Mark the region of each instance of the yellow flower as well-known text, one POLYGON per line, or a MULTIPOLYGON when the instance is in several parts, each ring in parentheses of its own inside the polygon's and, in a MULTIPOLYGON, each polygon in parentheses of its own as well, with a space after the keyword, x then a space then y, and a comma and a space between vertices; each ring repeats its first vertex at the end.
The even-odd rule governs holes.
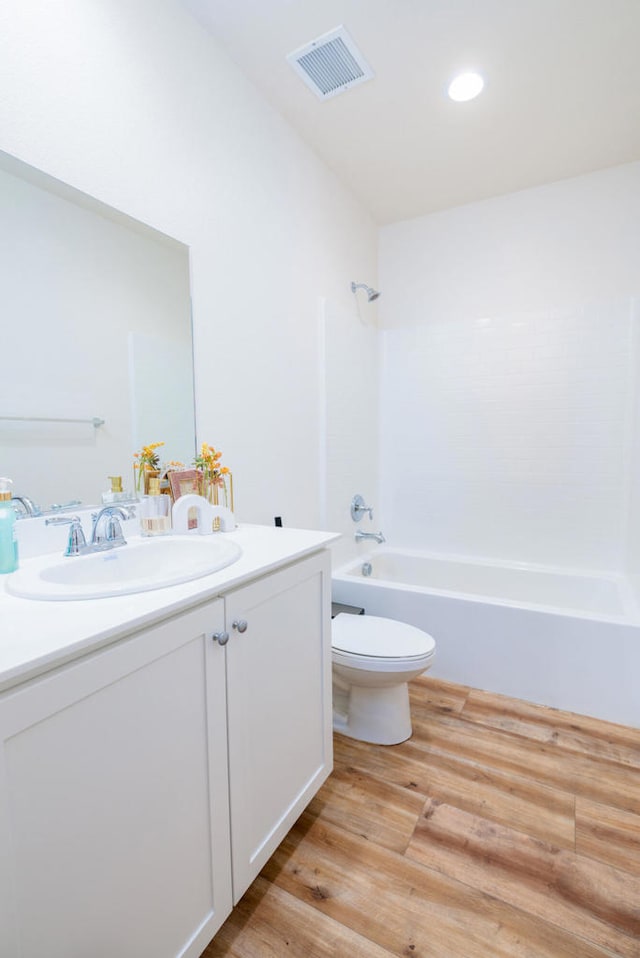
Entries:
POLYGON ((136 479, 136 488, 140 490, 142 483, 142 476, 148 469, 159 470, 160 462, 159 457, 156 450, 165 445, 163 441, 149 444, 143 445, 142 450, 133 454, 134 462, 134 470, 137 474, 136 479))
POLYGON ((221 478, 223 474, 228 474, 229 470, 219 464, 222 457, 222 453, 206 442, 202 442, 200 449, 200 454, 194 458, 193 463, 202 473, 205 480, 211 483, 219 484, 224 481, 221 478))

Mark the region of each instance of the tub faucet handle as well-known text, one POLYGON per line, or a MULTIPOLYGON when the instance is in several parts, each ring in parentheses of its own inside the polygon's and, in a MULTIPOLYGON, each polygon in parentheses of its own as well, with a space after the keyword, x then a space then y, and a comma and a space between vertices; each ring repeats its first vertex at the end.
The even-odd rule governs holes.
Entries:
POLYGON ((351 517, 354 522, 359 522, 363 517, 365 513, 368 513, 370 521, 373 519, 373 509, 365 504, 363 496, 358 494, 353 497, 351 504, 351 517))

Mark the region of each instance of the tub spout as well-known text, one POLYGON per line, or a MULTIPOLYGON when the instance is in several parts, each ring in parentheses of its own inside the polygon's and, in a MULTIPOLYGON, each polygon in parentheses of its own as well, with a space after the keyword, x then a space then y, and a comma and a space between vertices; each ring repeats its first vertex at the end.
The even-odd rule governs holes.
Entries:
POLYGON ((361 530, 357 530, 355 534, 355 541, 358 542, 364 540, 374 540, 379 543, 383 543, 386 541, 384 536, 382 532, 365 532, 361 530))

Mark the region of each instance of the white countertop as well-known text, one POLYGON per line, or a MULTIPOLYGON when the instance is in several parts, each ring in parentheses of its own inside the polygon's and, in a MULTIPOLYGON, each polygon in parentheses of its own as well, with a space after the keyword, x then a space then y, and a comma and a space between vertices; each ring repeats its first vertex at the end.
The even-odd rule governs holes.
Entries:
MULTIPOLYGON (((243 553, 235 563, 217 572, 189 582, 157 590, 116 597, 74 601, 40 601, 14 597, 6 591, 7 576, 0 576, 0 690, 6 689, 114 641, 146 625, 225 593, 248 581, 287 563, 323 548, 340 536, 335 533, 264 526, 243 525, 230 533, 219 533, 242 547, 243 553)), ((20 565, 24 566, 34 560, 26 559, 20 565)))

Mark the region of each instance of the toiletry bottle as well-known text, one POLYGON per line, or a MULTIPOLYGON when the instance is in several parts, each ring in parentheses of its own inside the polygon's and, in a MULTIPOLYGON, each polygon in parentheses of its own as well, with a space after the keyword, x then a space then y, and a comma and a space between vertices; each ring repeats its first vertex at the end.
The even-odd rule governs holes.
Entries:
POLYGON ((122 484, 122 476, 108 476, 111 484, 111 489, 102 494, 102 500, 103 504, 111 504, 116 502, 129 500, 132 498, 130 493, 123 491, 122 484))
POLYGON ((167 495, 160 494, 160 478, 150 478, 149 483, 149 494, 144 496, 140 505, 140 512, 141 534, 145 536, 164 535, 171 532, 171 498, 167 495))
POLYGON ((5 478, 0 478, 0 574, 10 573, 16 570, 18 566, 18 553, 15 523, 16 519, 15 511, 11 502, 11 490, 12 480, 5 478))

